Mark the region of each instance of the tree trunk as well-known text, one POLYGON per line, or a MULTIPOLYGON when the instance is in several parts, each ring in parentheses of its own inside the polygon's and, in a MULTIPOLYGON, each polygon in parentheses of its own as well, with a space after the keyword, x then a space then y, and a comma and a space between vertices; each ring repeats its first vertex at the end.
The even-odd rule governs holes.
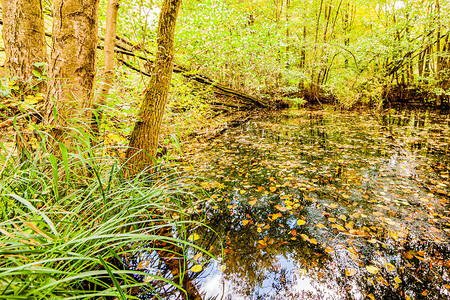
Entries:
POLYGON ((51 56, 49 66, 49 89, 46 101, 44 114, 44 124, 57 127, 74 126, 86 126, 86 121, 90 115, 90 104, 95 74, 95 63, 98 34, 98 10, 99 0, 54 0, 53 13, 53 27, 51 56))
MULTIPOLYGON (((1 0, 3 11, 3 37, 6 56, 5 67, 11 72, 11 76, 18 78, 19 87, 26 92, 32 85, 38 84, 34 79, 26 83, 29 79, 33 77, 32 71, 36 71, 42 74, 43 66, 37 67, 35 63, 47 63, 44 21, 41 2, 40 0, 1 0)), ((38 86, 40 92, 44 92, 45 86, 43 83, 38 86)))
POLYGON ((149 165, 153 165, 157 150, 158 140, 162 119, 168 95, 169 88, 173 70, 174 48, 174 37, 176 20, 182 0, 164 0, 159 18, 157 36, 157 52, 152 74, 144 97, 142 106, 139 113, 138 118, 131 136, 129 147, 126 154, 129 169, 128 175, 136 174, 144 169, 149 165))
POLYGON ((105 38, 104 45, 104 68, 98 92, 95 96, 93 111, 93 119, 91 125, 92 130, 95 135, 99 135, 99 128, 102 117, 103 107, 109 94, 109 90, 113 83, 114 71, 114 53, 116 34, 117 18, 120 0, 109 0, 108 3, 105 38))

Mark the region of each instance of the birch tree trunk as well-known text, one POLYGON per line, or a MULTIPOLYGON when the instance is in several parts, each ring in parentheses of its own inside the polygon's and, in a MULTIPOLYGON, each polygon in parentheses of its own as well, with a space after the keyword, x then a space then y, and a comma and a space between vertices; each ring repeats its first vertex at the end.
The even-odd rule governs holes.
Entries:
POLYGON ((48 95, 44 113, 44 124, 57 127, 72 126, 79 124, 85 124, 90 115, 90 105, 95 75, 95 64, 98 30, 98 10, 99 0, 54 0, 53 16, 52 46, 49 67, 48 95))
POLYGON ((102 105, 104 105, 109 94, 109 91, 113 83, 114 73, 114 51, 116 35, 117 21, 119 5, 120 0, 109 0, 108 2, 104 48, 104 68, 99 88, 94 100, 93 113, 93 118, 91 126, 92 130, 95 135, 99 135, 99 128, 102 117, 102 105))
MULTIPOLYGON (((18 82, 21 89, 25 91, 32 85, 37 83, 33 80, 27 81, 33 77, 32 71, 35 70, 42 74, 43 69, 34 65, 36 63, 47 63, 45 32, 44 23, 41 0, 1 0, 3 12, 3 37, 6 56, 5 67, 11 72, 11 76, 18 78, 18 82)), ((40 83, 39 91, 44 92, 45 86, 40 83)))
POLYGON ((169 88, 173 70, 174 50, 174 37, 176 21, 182 0, 164 0, 159 17, 157 36, 157 52, 152 74, 143 101, 134 129, 131 136, 129 147, 126 153, 128 159, 128 175, 133 175, 143 170, 148 166, 153 165, 157 150, 159 134, 163 115, 168 95, 169 88))

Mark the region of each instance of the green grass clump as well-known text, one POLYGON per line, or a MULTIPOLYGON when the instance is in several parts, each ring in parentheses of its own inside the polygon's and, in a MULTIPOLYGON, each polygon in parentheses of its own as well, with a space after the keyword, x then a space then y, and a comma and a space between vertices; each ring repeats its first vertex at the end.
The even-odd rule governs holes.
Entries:
POLYGON ((162 241, 169 245, 176 245, 186 254, 191 249, 208 253, 187 240, 188 230, 201 224, 191 220, 185 209, 193 203, 187 190, 176 177, 170 176, 156 178, 143 173, 130 179, 122 178, 123 163, 114 157, 95 157, 87 139, 84 145, 78 145, 73 153, 61 145, 57 155, 46 152, 26 155, 26 159, 22 161, 14 155, 0 155, 0 256, 0 299, 84 299, 114 297, 121 299, 137 299, 137 287, 155 294, 148 282, 157 282, 170 284, 181 290, 182 274, 176 278, 165 277, 159 272, 152 272, 143 268, 128 268, 127 259, 143 251, 151 253, 162 241))

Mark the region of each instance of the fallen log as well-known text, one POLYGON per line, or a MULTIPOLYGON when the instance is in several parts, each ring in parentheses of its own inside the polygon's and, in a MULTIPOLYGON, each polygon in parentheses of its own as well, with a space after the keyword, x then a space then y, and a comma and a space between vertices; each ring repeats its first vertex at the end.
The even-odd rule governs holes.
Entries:
MULTIPOLYGON (((174 73, 178 73, 185 77, 203 84, 210 85, 214 88, 213 91, 216 95, 225 96, 238 99, 253 106, 262 107, 267 107, 268 104, 259 99, 255 97, 227 87, 219 83, 215 82, 208 78, 202 75, 190 74, 185 70, 178 67, 174 67, 174 73)), ((151 74, 139 69, 122 59, 117 60, 127 67, 145 76, 150 77, 151 74)), ((127 55, 132 54, 126 51, 118 50, 117 53, 123 53, 127 55)), ((236 107, 239 107, 239 105, 232 105, 236 107)), ((139 56, 132 55, 136 57, 142 58, 139 56)), ((231 104, 227 106, 232 106, 231 104)), ((244 104, 240 106, 245 106, 244 104)))

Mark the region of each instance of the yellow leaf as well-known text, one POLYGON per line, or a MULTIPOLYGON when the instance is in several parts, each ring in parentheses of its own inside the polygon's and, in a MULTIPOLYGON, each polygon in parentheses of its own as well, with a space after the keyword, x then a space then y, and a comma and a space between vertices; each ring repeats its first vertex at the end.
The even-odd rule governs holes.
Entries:
POLYGON ((254 200, 250 201, 249 200, 249 204, 252 206, 256 204, 256 201, 254 200))
POLYGON ((311 240, 310 238, 310 243, 314 244, 318 244, 317 243, 316 239, 312 238, 311 240))
POLYGON ((267 246, 267 243, 263 240, 259 240, 258 243, 263 246, 265 246, 263 247, 267 246))
POLYGON ((315 225, 316 227, 320 228, 324 228, 325 226, 321 223, 319 223, 315 225))
POLYGON ((297 270, 300 275, 306 275, 307 274, 307 270, 305 269, 299 269, 297 270))
POLYGON ((309 239, 309 237, 305 234, 300 234, 300 235, 304 241, 310 240, 309 239))
POLYGON ((263 232, 262 231, 262 230, 259 226, 257 229, 258 234, 259 233, 263 232))
POLYGON ((377 243, 377 240, 375 239, 371 239, 367 241, 370 243, 377 243))
POLYGON ((333 248, 329 247, 328 247, 324 250, 326 254, 327 253, 331 253, 335 251, 333 248))
POLYGON ((243 220, 242 223, 243 226, 245 226, 251 221, 249 220, 243 220))
POLYGON ((350 223, 346 223, 345 226, 345 227, 349 229, 353 229, 354 223, 355 222, 348 222, 350 223))
POLYGON ((201 258, 203 254, 200 252, 201 253, 197 253, 193 258, 195 260, 197 260, 201 258))
POLYGON ((280 211, 283 212, 287 211, 288 210, 284 207, 280 205, 276 205, 275 208, 280 211))
POLYGON ((338 205, 334 203, 330 205, 330 207, 335 208, 339 207, 338 206, 338 205))
POLYGON ((356 270, 355 270, 351 268, 346 268, 345 273, 346 276, 354 276, 352 275, 356 274, 356 270))
POLYGON ((398 234, 395 232, 391 231, 390 234, 391 238, 395 239, 393 240, 398 240, 398 234))
POLYGON ((272 186, 268 189, 272 192, 275 192, 276 191, 276 187, 272 186))
POLYGON ((372 265, 368 265, 370 266, 366 266, 366 270, 370 273, 375 274, 377 274, 379 270, 378 268, 372 265))
POLYGON ((328 219, 329 222, 334 222, 332 223, 336 222, 336 218, 331 217, 329 218, 328 219))
POLYGON ((260 185, 257 189, 258 192, 260 192, 264 190, 265 189, 261 186, 260 185))
POLYGON ((341 231, 345 231, 345 228, 343 226, 335 224, 332 224, 332 228, 333 227, 341 231))
POLYGON ((199 235, 195 233, 195 234, 190 235, 188 238, 189 241, 195 241, 201 238, 200 237, 199 235))
POLYGON ((387 266, 388 271, 391 272, 394 270, 395 270, 395 266, 393 264, 389 263, 387 266))
POLYGON ((374 295, 371 293, 367 295, 367 297, 373 300, 376 300, 374 295))
POLYGON ((298 220, 297 222, 297 226, 298 224, 300 226, 305 224, 307 222, 303 220, 298 220))
POLYGON ((339 218, 340 219, 344 221, 346 221, 347 217, 344 215, 340 215, 339 218))
POLYGON ((246 191, 244 190, 240 190, 240 194, 242 194, 242 195, 246 193, 246 191))
POLYGON ((197 272, 195 273, 200 272, 201 272, 203 268, 201 265, 196 265, 190 268, 192 269, 189 269, 193 272, 197 272))
POLYGON ((282 217, 282 214, 281 213, 277 213, 272 215, 272 220, 276 220, 277 218, 282 217))
POLYGON ((394 279, 394 281, 398 284, 400 284, 402 281, 397 275, 394 279))

